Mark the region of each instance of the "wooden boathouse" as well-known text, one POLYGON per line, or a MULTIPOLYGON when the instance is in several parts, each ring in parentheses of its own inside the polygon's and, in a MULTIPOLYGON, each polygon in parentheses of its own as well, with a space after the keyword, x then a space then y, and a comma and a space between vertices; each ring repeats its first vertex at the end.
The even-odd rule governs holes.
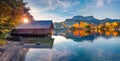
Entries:
POLYGON ((54 28, 54 26, 52 20, 40 20, 38 21, 34 21, 28 24, 23 24, 14 28, 13 30, 12 28, 11 35, 14 36, 52 36, 54 28))

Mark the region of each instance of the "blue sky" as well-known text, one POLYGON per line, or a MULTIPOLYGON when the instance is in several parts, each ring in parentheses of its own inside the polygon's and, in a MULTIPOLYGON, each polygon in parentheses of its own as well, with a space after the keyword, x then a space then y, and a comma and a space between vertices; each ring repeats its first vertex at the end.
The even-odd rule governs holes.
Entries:
POLYGON ((78 15, 89 16, 93 16, 98 19, 110 18, 115 19, 120 19, 120 0, 25 0, 23 1, 28 2, 27 7, 28 5, 31 9, 30 12, 32 16, 33 14, 34 19, 39 20, 53 20, 55 22, 59 22, 63 21, 68 18, 72 18, 74 16, 78 15))

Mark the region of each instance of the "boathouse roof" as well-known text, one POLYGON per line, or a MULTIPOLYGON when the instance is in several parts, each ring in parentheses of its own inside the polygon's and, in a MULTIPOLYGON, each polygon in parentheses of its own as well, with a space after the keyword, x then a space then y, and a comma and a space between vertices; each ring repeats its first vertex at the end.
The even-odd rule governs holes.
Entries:
POLYGON ((39 20, 35 21, 30 22, 32 23, 27 24, 23 24, 19 26, 15 27, 15 29, 49 29, 51 25, 52 27, 53 25, 53 24, 52 20, 39 20))

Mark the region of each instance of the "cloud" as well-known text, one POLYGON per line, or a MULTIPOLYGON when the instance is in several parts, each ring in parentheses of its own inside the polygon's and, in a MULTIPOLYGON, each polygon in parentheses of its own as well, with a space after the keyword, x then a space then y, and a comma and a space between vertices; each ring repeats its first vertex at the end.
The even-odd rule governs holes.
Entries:
POLYGON ((118 1, 116 0, 96 0, 96 3, 97 7, 103 7, 104 5, 111 4, 114 2, 118 1))
POLYGON ((44 11, 55 10, 58 6, 53 0, 46 0, 47 6, 45 7, 43 7, 39 10, 44 11))
MULTIPOLYGON (((55 22, 60 22, 66 19, 65 18, 65 17, 58 16, 57 14, 48 13, 43 11, 43 10, 40 9, 35 7, 31 7, 30 13, 33 15, 36 20, 53 20, 55 22)), ((67 18, 67 17, 66 16, 66 18, 67 18)))
POLYGON ((58 3, 60 7, 62 7, 64 12, 66 12, 69 7, 70 7, 71 3, 72 2, 67 1, 63 1, 57 0, 57 4, 58 3))
POLYGON ((46 1, 48 5, 47 7, 42 8, 42 10, 47 11, 52 10, 56 10, 58 8, 63 10, 60 11, 67 12, 68 9, 72 6, 79 4, 79 1, 73 1, 75 2, 64 0, 46 0, 46 1))
POLYGON ((112 0, 107 0, 108 5, 109 4, 112 3, 112 0))
POLYGON ((57 2, 60 8, 61 7, 65 13, 66 11, 67 13, 67 10, 71 7, 79 4, 81 2, 79 1, 73 1, 75 2, 64 0, 57 0, 57 2))
POLYGON ((104 5, 104 1, 102 0, 98 0, 96 3, 98 7, 102 7, 104 5))
POLYGON ((58 22, 63 21, 68 18, 76 15, 83 15, 85 16, 92 15, 100 19, 102 18, 109 17, 113 17, 111 18, 116 17, 114 18, 118 17, 119 19, 119 14, 116 13, 119 12, 120 8, 119 10, 120 6, 119 7, 120 0, 73 0, 75 1, 71 0, 37 0, 39 1, 31 0, 23 0, 28 2, 28 5, 26 6, 30 6, 31 9, 30 12, 36 20, 37 19, 51 19, 55 21, 53 22, 58 22))
POLYGON ((47 19, 52 20, 55 22, 59 22, 64 21, 67 17, 68 19, 68 16, 64 16, 64 17, 59 15, 58 13, 51 13, 51 11, 55 11, 57 9, 61 9, 58 11, 63 12, 67 12, 67 11, 71 6, 72 4, 72 6, 77 4, 80 2, 75 2, 77 1, 73 2, 64 0, 40 0, 36 2, 37 1, 29 0, 25 0, 28 1, 28 7, 29 5, 31 9, 30 12, 32 16, 33 14, 34 19, 39 20, 49 20, 47 19), (30 3, 33 2, 32 4, 30 3))

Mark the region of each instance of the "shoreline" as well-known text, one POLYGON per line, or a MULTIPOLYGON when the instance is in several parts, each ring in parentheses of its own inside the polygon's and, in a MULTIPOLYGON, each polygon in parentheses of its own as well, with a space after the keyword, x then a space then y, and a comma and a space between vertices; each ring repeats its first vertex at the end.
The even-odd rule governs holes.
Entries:
POLYGON ((2 53, 0 57, 0 61, 24 61, 25 57, 25 56, 22 55, 26 55, 26 51, 25 53, 26 49, 23 49, 21 45, 19 45, 19 42, 12 41, 8 41, 8 44, 6 44, 5 49, 2 53))

